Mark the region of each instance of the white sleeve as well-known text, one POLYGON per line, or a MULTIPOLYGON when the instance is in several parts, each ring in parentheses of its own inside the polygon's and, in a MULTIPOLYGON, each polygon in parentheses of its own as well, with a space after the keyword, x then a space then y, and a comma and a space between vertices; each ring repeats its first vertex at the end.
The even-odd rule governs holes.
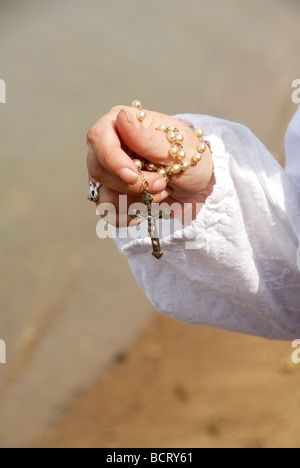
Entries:
MULTIPOLYGON (((213 192, 206 202, 195 221, 189 226, 178 230, 160 241, 165 256, 159 261, 151 257, 151 244, 146 232, 138 239, 132 229, 114 230, 117 244, 121 252, 128 258, 130 266, 140 287, 154 306, 162 313, 183 322, 215 327, 227 330, 274 339, 291 340, 300 336, 300 208, 295 185, 297 178, 292 164, 293 157, 300 156, 300 112, 295 117, 298 122, 296 143, 290 143, 287 134, 288 166, 293 174, 285 172, 260 141, 244 126, 207 116, 187 115, 176 117, 204 130, 212 149, 216 181, 213 192)), ((288 130, 295 140, 295 131, 288 130)), ((295 130, 295 122, 290 125, 295 130)))

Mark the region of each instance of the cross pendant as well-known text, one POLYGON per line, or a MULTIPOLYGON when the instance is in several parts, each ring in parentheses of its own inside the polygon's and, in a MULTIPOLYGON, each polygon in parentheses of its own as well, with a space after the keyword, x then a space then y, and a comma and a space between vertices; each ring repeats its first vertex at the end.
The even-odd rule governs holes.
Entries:
POLYGON ((155 221, 158 219, 169 219, 172 213, 168 210, 153 211, 152 208, 153 198, 149 192, 146 190, 142 199, 144 203, 147 208, 147 211, 143 212, 139 210, 134 211, 132 214, 128 214, 134 219, 143 219, 141 220, 148 219, 148 231, 151 238, 153 250, 152 254, 156 259, 161 259, 163 255, 163 251, 161 250, 160 243, 155 221))

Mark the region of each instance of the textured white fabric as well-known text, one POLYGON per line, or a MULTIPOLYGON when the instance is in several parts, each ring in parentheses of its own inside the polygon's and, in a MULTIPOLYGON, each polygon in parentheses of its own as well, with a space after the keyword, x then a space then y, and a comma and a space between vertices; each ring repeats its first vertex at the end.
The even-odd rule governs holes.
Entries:
POLYGON ((184 115, 176 117, 197 127, 203 127, 211 144, 215 168, 216 186, 195 221, 187 228, 180 228, 170 236, 162 239, 161 244, 166 255, 159 261, 151 257, 150 238, 134 239, 134 232, 129 228, 129 239, 120 239, 122 230, 114 230, 118 247, 126 257, 140 287, 154 306, 161 312, 175 319, 191 324, 199 324, 274 339, 291 340, 300 335, 300 206, 296 188, 300 178, 300 108, 289 128, 286 139, 287 155, 287 171, 283 170, 259 140, 245 126, 207 116, 193 115, 184 115), (187 243, 192 233, 196 239, 187 243))

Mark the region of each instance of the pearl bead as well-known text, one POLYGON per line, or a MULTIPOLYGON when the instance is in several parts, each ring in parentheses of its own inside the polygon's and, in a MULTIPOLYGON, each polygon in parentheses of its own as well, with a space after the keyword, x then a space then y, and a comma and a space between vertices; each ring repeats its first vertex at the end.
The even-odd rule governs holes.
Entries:
POLYGON ((182 144, 184 140, 183 136, 179 133, 176 134, 176 139, 177 143, 181 144, 181 142, 182 144))
POLYGON ((202 159, 202 155, 198 153, 198 154, 193 157, 193 161, 196 163, 199 163, 201 160, 202 159))
POLYGON ((176 134, 173 132, 169 132, 167 135, 167 137, 169 141, 169 142, 173 142, 176 138, 176 134))
POLYGON ((142 122, 145 118, 146 116, 146 115, 145 111, 141 110, 138 114, 138 120, 142 122))
POLYGON ((175 132, 176 129, 175 126, 171 126, 167 128, 167 131, 170 132, 175 132))
POLYGON ((185 171, 189 169, 190 167, 190 163, 186 161, 181 163, 181 167, 182 171, 185 171))
POLYGON ((181 171, 181 165, 177 164, 175 164, 171 166, 171 172, 174 174, 179 174, 181 171))
POLYGON ((169 155, 173 158, 177 157, 179 148, 177 147, 179 146, 173 146, 170 148, 169 155))
POLYGON ((143 165, 142 161, 141 161, 137 159, 133 160, 134 163, 139 170, 142 170, 143 169, 143 165))
POLYGON ((184 150, 183 149, 179 149, 181 150, 179 151, 177 156, 180 160, 184 160, 186 156, 186 154, 184 150))
POLYGON ((199 138, 203 138, 204 134, 204 131, 202 129, 198 128, 197 127, 194 131, 195 135, 199 138))
POLYGON ((205 143, 201 143, 198 147, 199 154, 200 153, 204 153, 206 149, 206 145, 205 143))
POLYGON ((160 168, 157 172, 157 173, 162 175, 163 176, 167 175, 166 174, 166 169, 162 168, 160 168))
POLYGON ((167 128, 166 125, 162 124, 163 125, 159 125, 158 130, 162 132, 166 132, 167 128))
POLYGON ((142 105, 140 101, 138 100, 134 100, 132 104, 132 108, 133 107, 137 108, 141 110, 142 109, 142 105))
POLYGON ((148 163, 146 167, 146 170, 150 172, 155 172, 157 169, 155 165, 151 163, 148 163))

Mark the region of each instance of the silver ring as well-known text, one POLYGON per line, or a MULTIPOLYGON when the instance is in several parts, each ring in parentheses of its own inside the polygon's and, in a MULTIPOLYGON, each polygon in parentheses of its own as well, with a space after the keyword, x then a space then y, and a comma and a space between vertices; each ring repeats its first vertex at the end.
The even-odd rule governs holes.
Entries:
POLYGON ((89 191, 88 198, 89 201, 97 203, 99 200, 99 189, 101 186, 101 184, 97 182, 95 185, 91 180, 90 182, 90 187, 89 191))

